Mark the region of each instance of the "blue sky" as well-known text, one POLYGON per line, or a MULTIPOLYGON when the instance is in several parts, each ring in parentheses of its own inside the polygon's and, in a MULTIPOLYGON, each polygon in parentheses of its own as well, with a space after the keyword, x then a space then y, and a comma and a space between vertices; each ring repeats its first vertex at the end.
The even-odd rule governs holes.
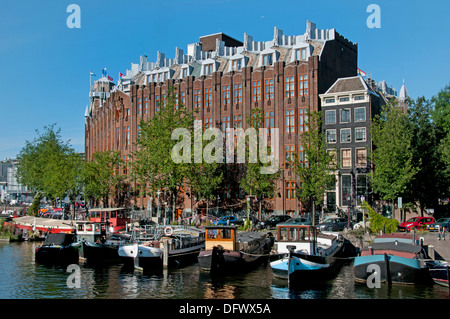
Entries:
POLYGON ((27 140, 31 141, 37 136, 35 130, 54 123, 60 128, 63 140, 69 141, 76 151, 84 151, 84 111, 88 103, 89 75, 91 69, 99 77, 104 67, 116 82, 119 72, 125 73, 130 64, 139 62, 139 56, 146 54, 151 61, 156 61, 156 51, 164 52, 168 58, 174 58, 176 46, 187 52, 187 44, 197 42, 200 36, 221 32, 243 41, 244 33, 252 35, 255 41, 267 41, 272 39, 275 25, 287 35, 304 34, 307 20, 314 22, 321 29, 334 28, 341 34, 358 45, 358 66, 377 81, 384 80, 399 91, 404 78, 411 98, 422 96, 430 98, 449 83, 450 62, 449 25, 450 0, 415 1, 391 0, 329 0, 313 1, 293 0, 277 1, 255 0, 131 0, 127 1, 105 0, 17 0, 0 2, 0 159, 16 156, 27 140), (70 4, 77 4, 81 9, 81 29, 68 29, 66 21, 70 14, 66 10, 70 4), (381 28, 369 28, 366 22, 371 12, 365 12, 369 4, 377 4, 381 10, 381 28))

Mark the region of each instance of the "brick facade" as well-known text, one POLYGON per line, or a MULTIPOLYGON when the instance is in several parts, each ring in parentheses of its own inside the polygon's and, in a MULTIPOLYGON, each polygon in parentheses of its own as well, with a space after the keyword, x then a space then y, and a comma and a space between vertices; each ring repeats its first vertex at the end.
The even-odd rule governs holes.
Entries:
MULTIPOLYGON (((235 115, 242 120, 242 127, 247 129, 246 118, 252 108, 261 108, 280 133, 279 153, 283 176, 278 183, 278 196, 268 201, 267 210, 276 213, 298 213, 306 208, 296 199, 286 199, 286 182, 295 180, 293 172, 285 168, 285 147, 292 144, 294 151, 299 152, 299 135, 304 127, 299 121, 306 110, 321 110, 320 94, 325 92, 338 78, 355 76, 357 71, 357 46, 340 35, 333 29, 320 31, 308 21, 305 35, 285 37, 276 27, 274 39, 266 42, 255 42, 246 34, 243 43, 223 34, 202 37, 201 42, 189 46, 187 55, 177 48, 176 59, 167 59, 158 52, 158 61, 154 63, 146 62, 146 57, 142 58, 140 65, 134 65, 116 85, 104 79, 97 80, 91 91, 91 102, 86 111, 86 157, 89 161, 95 151, 119 150, 124 160, 135 151, 134 142, 138 137, 139 121, 151 119, 167 93, 169 88, 173 86, 180 102, 190 111, 199 106, 196 119, 209 122, 215 127, 221 128, 224 122, 230 121, 230 128, 235 115), (293 120, 291 131, 286 132, 286 111, 292 112, 293 120), (211 91, 212 105, 205 98, 205 90, 211 91), (195 98, 201 95, 201 104, 195 106, 195 98), (306 49, 304 57, 301 52, 302 48, 306 49), (211 62, 212 68, 207 68, 211 62)), ((131 198, 130 203, 139 207, 146 207, 150 196, 143 198, 131 198)), ((195 200, 186 194, 181 209, 190 212, 195 200)), ((246 200, 241 198, 227 198, 227 194, 223 193, 220 204, 238 202, 246 200)))

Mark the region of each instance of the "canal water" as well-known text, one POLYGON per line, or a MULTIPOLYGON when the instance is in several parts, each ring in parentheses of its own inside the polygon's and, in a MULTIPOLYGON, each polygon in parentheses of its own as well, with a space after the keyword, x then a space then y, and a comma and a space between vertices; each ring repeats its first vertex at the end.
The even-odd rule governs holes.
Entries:
POLYGON ((27 242, 0 243, 0 299, 198 299, 205 300, 216 299, 252 300, 287 299, 450 299, 449 289, 438 285, 418 286, 390 286, 382 284, 380 288, 368 288, 366 284, 355 283, 351 261, 344 264, 337 275, 328 282, 295 290, 288 289, 286 282, 274 279, 269 264, 264 264, 251 271, 215 279, 200 269, 197 263, 181 268, 177 268, 157 273, 145 273, 135 270, 124 269, 122 264, 98 266, 90 266, 80 262, 81 275, 79 288, 69 288, 68 279, 71 274, 66 267, 40 265, 35 262, 34 252, 39 243, 27 242))

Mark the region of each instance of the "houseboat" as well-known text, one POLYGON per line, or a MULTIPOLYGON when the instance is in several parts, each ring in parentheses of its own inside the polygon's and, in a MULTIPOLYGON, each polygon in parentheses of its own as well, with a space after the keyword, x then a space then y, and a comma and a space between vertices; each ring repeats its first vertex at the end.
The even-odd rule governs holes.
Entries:
POLYGON ((117 233, 110 233, 110 226, 109 222, 76 221, 77 237, 77 241, 82 245, 82 249, 80 251, 80 258, 83 258, 87 263, 98 262, 121 262, 118 253, 119 246, 128 242, 130 238, 129 235, 117 233))
POLYGON ((130 223, 130 214, 128 209, 124 208, 94 208, 89 210, 89 221, 98 223, 105 222, 109 222, 110 232, 113 233, 125 230, 128 223, 130 223))
POLYGON ((135 268, 140 270, 153 269, 161 269, 166 266, 177 266, 184 265, 190 262, 195 261, 200 251, 205 248, 205 231, 197 228, 180 226, 155 226, 151 236, 144 238, 140 238, 129 244, 120 246, 118 253, 126 265, 131 265, 135 268))
POLYGON ((427 263, 428 256, 423 248, 419 243, 415 234, 396 233, 394 234, 380 236, 375 238, 374 243, 361 251, 360 256, 355 257, 353 267, 356 282, 367 282, 369 276, 372 276, 374 266, 379 268, 380 273, 378 278, 380 282, 391 284, 407 284, 428 283, 432 280, 429 273, 427 263))
POLYGON ((301 225, 289 223, 281 223, 277 225, 277 232, 276 241, 270 265, 272 269, 274 276, 280 279, 288 280, 289 286, 295 286, 309 282, 328 279, 333 275, 340 264, 340 259, 343 255, 344 247, 344 242, 338 233, 328 232, 319 233, 316 227, 309 225, 301 225))
POLYGON ((450 267, 447 262, 446 262, 435 260, 428 262, 429 272, 431 277, 434 282, 435 283, 442 286, 449 287, 450 267))
POLYGON ((237 226, 205 226, 206 234, 205 250, 200 252, 198 259, 201 268, 214 274, 227 272, 233 270, 241 270, 265 260, 267 260, 275 239, 271 233, 259 232, 237 232, 237 226))
POLYGON ((80 245, 76 242, 76 238, 75 234, 71 233, 49 233, 45 238, 44 243, 40 246, 36 248, 35 253, 35 258, 36 262, 46 264, 69 264, 78 263, 79 257, 79 251, 80 245))

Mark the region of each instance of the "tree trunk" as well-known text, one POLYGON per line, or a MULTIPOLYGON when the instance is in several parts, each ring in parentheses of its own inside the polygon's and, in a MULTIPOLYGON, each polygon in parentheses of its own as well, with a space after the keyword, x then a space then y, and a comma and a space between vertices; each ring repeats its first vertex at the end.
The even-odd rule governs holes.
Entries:
POLYGON ((312 225, 315 226, 315 202, 316 201, 312 200, 312 225))

